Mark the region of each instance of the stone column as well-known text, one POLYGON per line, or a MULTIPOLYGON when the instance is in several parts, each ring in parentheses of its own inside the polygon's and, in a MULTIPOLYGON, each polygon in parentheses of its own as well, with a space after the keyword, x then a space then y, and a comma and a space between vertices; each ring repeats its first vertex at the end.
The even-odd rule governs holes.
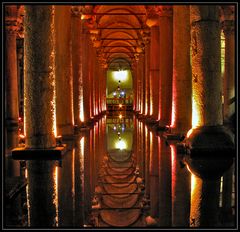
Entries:
POLYGON ((72 22, 71 26, 72 46, 72 64, 73 86, 73 97, 74 125, 76 125, 80 126, 81 122, 85 121, 84 120, 83 109, 83 80, 82 71, 82 62, 83 57, 82 50, 82 24, 81 19, 80 10, 77 6, 73 6, 75 7, 72 7, 72 16, 71 20, 72 22))
POLYGON ((56 143, 55 140, 55 105, 54 90, 55 86, 54 65, 54 57, 53 52, 54 46, 53 42, 54 38, 54 7, 50 5, 46 6, 26 5, 25 10, 24 29, 25 33, 24 44, 24 78, 25 76, 24 85, 24 115, 26 142, 26 148, 47 148, 54 147, 56 143))
POLYGON ((160 120, 160 126, 164 126, 169 125, 169 127, 171 123, 172 101, 172 90, 173 56, 173 25, 172 6, 162 6, 157 8, 159 16, 159 22, 160 34, 158 43, 160 47, 157 53, 159 57, 159 73, 160 77, 159 82, 159 111, 158 117, 160 120))
POLYGON ((223 19, 222 24, 223 30, 225 37, 225 57, 224 78, 224 121, 228 122, 235 112, 235 84, 234 80, 235 74, 235 44, 234 11, 234 6, 232 7, 228 6, 224 6, 222 7, 223 15, 223 19))
POLYGON ((18 90, 17 67, 17 55, 16 40, 17 28, 18 30, 17 23, 17 5, 10 5, 5 7, 5 50, 5 73, 6 87, 5 91, 6 97, 5 101, 6 115, 6 125, 8 128, 15 128, 17 131, 18 123, 19 110, 18 101, 18 90))
POLYGON ((73 106, 72 75, 71 46, 71 10, 70 6, 55 6, 55 42, 55 65, 56 87, 56 111, 57 131, 58 135, 73 135, 73 106))
POLYGON ((145 80, 145 110, 144 114, 147 116, 149 116, 150 110, 150 78, 149 74, 150 58, 149 54, 150 52, 150 44, 148 39, 145 44, 145 74, 144 72, 145 78, 144 76, 145 80))
POLYGON ((209 5, 209 6, 190 5, 191 33, 192 55, 192 74, 193 96, 193 117, 192 124, 193 128, 189 132, 185 141, 185 151, 192 158, 197 157, 197 163, 200 163, 200 158, 207 157, 210 165, 210 158, 214 160, 215 167, 224 157, 224 164, 221 168, 226 170, 232 162, 235 155, 235 149, 232 135, 222 126, 222 85, 220 73, 220 34, 219 11, 218 6, 209 5))
POLYGON ((90 88, 89 71, 89 60, 88 62, 89 56, 89 52, 90 54, 89 47, 89 39, 88 30, 86 26, 84 25, 83 24, 82 39, 81 41, 83 50, 82 51, 82 67, 81 71, 83 78, 83 102, 84 114, 84 118, 85 122, 88 122, 90 119, 90 88))
POLYGON ((192 79, 193 95, 193 120, 196 120, 193 126, 199 126, 222 125, 222 87, 220 75, 220 32, 219 15, 218 6, 199 6, 195 5, 190 7, 191 34, 192 56, 192 73, 193 81, 192 79))
POLYGON ((192 110, 192 80, 191 76, 190 55, 190 17, 189 6, 179 6, 173 6, 173 71, 173 76, 172 109, 172 120, 171 122, 172 132, 179 134, 184 134, 191 128, 192 110))
POLYGON ((159 70, 159 38, 159 26, 155 24, 151 26, 151 36, 150 55, 150 90, 151 88, 150 95, 150 105, 151 103, 150 110, 150 115, 154 120, 158 121, 159 119, 159 70))

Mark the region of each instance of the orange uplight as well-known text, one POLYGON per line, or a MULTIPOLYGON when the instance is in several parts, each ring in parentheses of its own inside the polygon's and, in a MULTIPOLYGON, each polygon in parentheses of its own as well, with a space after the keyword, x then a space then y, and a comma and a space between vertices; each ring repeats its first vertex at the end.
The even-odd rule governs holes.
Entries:
POLYGON ((119 104, 119 108, 122 108, 122 104, 119 104))
POLYGON ((25 138, 25 135, 21 134, 18 136, 23 139, 25 138))
POLYGON ((122 119, 122 115, 120 113, 119 118, 122 119))

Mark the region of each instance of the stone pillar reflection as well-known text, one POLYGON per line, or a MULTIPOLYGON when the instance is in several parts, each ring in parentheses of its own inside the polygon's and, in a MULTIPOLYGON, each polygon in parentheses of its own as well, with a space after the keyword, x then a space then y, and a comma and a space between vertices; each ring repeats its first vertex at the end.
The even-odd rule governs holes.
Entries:
POLYGON ((220 180, 204 180, 192 174, 191 200, 190 221, 190 227, 218 227, 220 226, 219 221, 219 209, 220 187, 220 180))
POLYGON ((222 7, 223 13, 223 20, 222 24, 223 30, 225 37, 225 56, 224 77, 224 121, 228 121, 235 112, 235 83, 234 79, 235 75, 235 44, 234 11, 234 6, 232 7, 228 6, 224 6, 222 7))
POLYGON ((57 227, 59 222, 58 219, 58 179, 57 181, 58 173, 58 168, 55 164, 55 161, 43 161, 37 160, 39 161, 27 161, 27 177, 28 185, 27 194, 29 205, 29 222, 30 222, 29 226, 34 227, 57 227), (42 190, 44 186, 44 191, 42 190))
POLYGON ((184 165, 178 154, 177 156, 176 150, 176 146, 174 145, 170 145, 171 149, 172 175, 172 226, 175 227, 189 227, 190 205, 191 195, 190 197, 191 189, 191 175, 187 169, 186 165, 184 165))
POLYGON ((159 206, 159 167, 160 169, 159 164, 158 143, 158 137, 151 132, 150 133, 150 144, 151 148, 150 153, 150 170, 149 175, 150 187, 150 211, 151 217, 155 218, 159 218, 160 217, 159 206))
POLYGON ((189 6, 173 6, 173 40, 173 78, 172 119, 171 127, 173 132, 178 134, 183 134, 187 132, 191 128, 192 110, 192 80, 191 76, 190 55, 190 17, 189 6))
POLYGON ((172 218, 172 180, 171 173, 172 175, 171 168, 171 151, 170 147, 166 144, 163 138, 158 137, 158 146, 159 152, 158 150, 159 159, 158 163, 159 167, 159 210, 160 220, 159 225, 161 226, 170 227, 172 222, 171 220, 172 218))
POLYGON ((6 98, 5 102, 6 114, 6 121, 7 127, 15 127, 17 130, 18 124, 18 116, 19 112, 18 99, 18 89, 17 66, 17 57, 16 36, 18 27, 17 26, 17 5, 9 5, 5 7, 5 50, 5 75, 6 90, 5 94, 6 98))
POLYGON ((54 20, 55 30, 55 68, 56 90, 56 111, 57 133, 60 135, 73 135, 73 112, 72 79, 72 75, 71 48, 71 10, 70 6, 55 6, 55 16, 54 20))
POLYGON ((220 76, 220 35, 219 12, 218 6, 205 6, 191 5, 190 8, 191 35, 192 55, 192 73, 193 103, 193 126, 207 126, 222 125, 222 82, 220 76))
POLYGON ((26 148, 48 148, 53 147, 56 145, 54 132, 55 128, 55 107, 54 90, 55 86, 54 65, 54 57, 53 52, 54 46, 53 42, 54 38, 54 7, 50 5, 46 6, 26 5, 25 8, 24 29, 25 33, 24 44, 24 75, 25 79, 24 84, 24 115, 26 142, 26 148))
POLYGON ((162 6, 158 8, 160 33, 158 42, 160 47, 158 51, 161 51, 158 53, 159 59, 159 76, 160 74, 159 83, 159 106, 158 117, 160 120, 160 125, 162 126, 171 125, 172 100, 172 84, 173 62, 173 19, 172 6, 162 6))

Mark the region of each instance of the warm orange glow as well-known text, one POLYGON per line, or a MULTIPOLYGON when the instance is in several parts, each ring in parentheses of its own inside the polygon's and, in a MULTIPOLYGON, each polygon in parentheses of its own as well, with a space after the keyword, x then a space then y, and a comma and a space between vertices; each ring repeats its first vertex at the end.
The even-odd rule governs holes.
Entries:
POLYGON ((120 113, 119 118, 122 119, 122 115, 120 113))
MULTIPOLYGON (((174 128, 173 127, 175 126, 176 122, 176 104, 175 95, 176 93, 174 91, 176 90, 173 90, 173 94, 172 106, 171 119, 171 123, 170 127, 174 128)), ((177 88, 176 87, 175 88, 173 84, 173 89, 177 88)))
POLYGON ((72 162, 72 191, 73 203, 73 207, 75 207, 75 148, 73 149, 72 162))
POLYGON ((58 194, 58 168, 56 165, 54 172, 54 177, 53 175, 54 181, 54 196, 53 203, 55 206, 56 214, 55 221, 56 225, 54 226, 58 226, 59 220, 59 209, 58 194))
POLYGON ((198 107, 198 103, 197 105, 198 100, 196 96, 193 96, 192 99, 192 127, 194 127, 194 128, 201 125, 201 123, 202 123, 199 115, 200 113, 198 107))
POLYGON ((122 108, 122 104, 119 104, 119 108, 122 108))
POLYGON ((171 180, 172 184, 172 201, 174 201, 174 197, 176 185, 176 147, 174 145, 170 145, 171 153, 171 168, 172 182, 171 180))
POLYGON ((23 139, 24 137, 25 139, 25 135, 21 134, 18 136, 23 139))
MULTIPOLYGON (((27 209, 28 217, 28 226, 32 226, 31 225, 30 221, 31 222, 30 218, 31 220, 30 213, 30 209, 29 194, 29 186, 27 183, 26 188, 26 198, 27 202, 26 200, 27 206, 28 211, 27 209)), ((28 171, 26 167, 25 172, 25 177, 27 180, 28 176, 28 171)))
POLYGON ((194 128, 191 128, 187 133, 186 137, 189 138, 192 133, 194 128))
POLYGON ((80 91, 79 95, 80 93, 79 100, 79 111, 80 109, 79 113, 79 117, 81 122, 84 122, 84 111, 83 96, 83 88, 81 86, 80 91))

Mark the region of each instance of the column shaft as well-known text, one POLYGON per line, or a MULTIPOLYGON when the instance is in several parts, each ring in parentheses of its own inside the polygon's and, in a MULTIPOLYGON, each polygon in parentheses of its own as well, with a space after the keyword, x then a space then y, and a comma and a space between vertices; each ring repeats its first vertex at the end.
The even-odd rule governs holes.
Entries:
POLYGON ((6 47, 5 56, 5 66, 6 94, 5 106, 6 108, 6 122, 8 127, 17 127, 18 125, 18 117, 19 111, 18 113, 19 108, 18 103, 18 90, 17 67, 17 51, 16 44, 17 22, 17 6, 6 6, 5 12, 6 10, 6 18, 5 16, 6 21, 5 32, 6 30, 5 39, 5 49, 6 47))
POLYGON ((160 119, 159 118, 158 115, 159 117, 158 111, 159 113, 159 57, 160 59, 159 55, 158 50, 159 52, 159 26, 155 26, 151 27, 151 33, 150 62, 150 87, 151 91, 150 100, 151 104, 152 112, 150 112, 152 117, 156 120, 160 119))
POLYGON ((192 53, 192 71, 193 103, 193 126, 204 126, 222 125, 222 93, 220 73, 220 34, 219 15, 218 6, 199 6, 190 6, 191 35, 192 53))
POLYGON ((172 72, 173 66, 173 25, 172 8, 170 7, 165 9, 164 6, 159 18, 159 25, 160 31, 159 42, 158 42, 160 46, 159 51, 158 57, 159 55, 159 73, 160 77, 159 82, 159 112, 158 117, 162 126, 169 125, 171 124, 172 99, 172 76, 173 70, 172 72))
POLYGON ((224 120, 228 121, 233 114, 234 114, 235 110, 235 88, 234 84, 235 84, 234 80, 235 74, 235 44, 234 25, 234 21, 230 21, 225 20, 224 23, 224 29, 223 29, 225 37, 225 57, 224 78, 224 120))
POLYGON ((171 125, 175 133, 184 133, 188 131, 191 127, 192 103, 192 80, 191 76, 190 55, 190 17, 189 6, 174 6, 173 9, 174 12, 173 23, 173 77, 172 116, 172 120, 171 125))
POLYGON ((57 133, 61 135, 71 135, 73 132, 73 111, 72 78, 71 65, 72 67, 71 56, 71 10, 70 6, 55 6, 55 60, 56 89, 56 111, 57 129, 57 133))
POLYGON ((27 5, 25 8, 24 32, 25 30, 24 49, 24 75, 25 79, 24 84, 24 117, 26 141, 26 147, 35 148, 47 148, 55 146, 55 136, 54 132, 55 128, 55 101, 54 96, 55 80, 54 71, 53 40, 54 33, 53 6, 35 6, 27 5))

